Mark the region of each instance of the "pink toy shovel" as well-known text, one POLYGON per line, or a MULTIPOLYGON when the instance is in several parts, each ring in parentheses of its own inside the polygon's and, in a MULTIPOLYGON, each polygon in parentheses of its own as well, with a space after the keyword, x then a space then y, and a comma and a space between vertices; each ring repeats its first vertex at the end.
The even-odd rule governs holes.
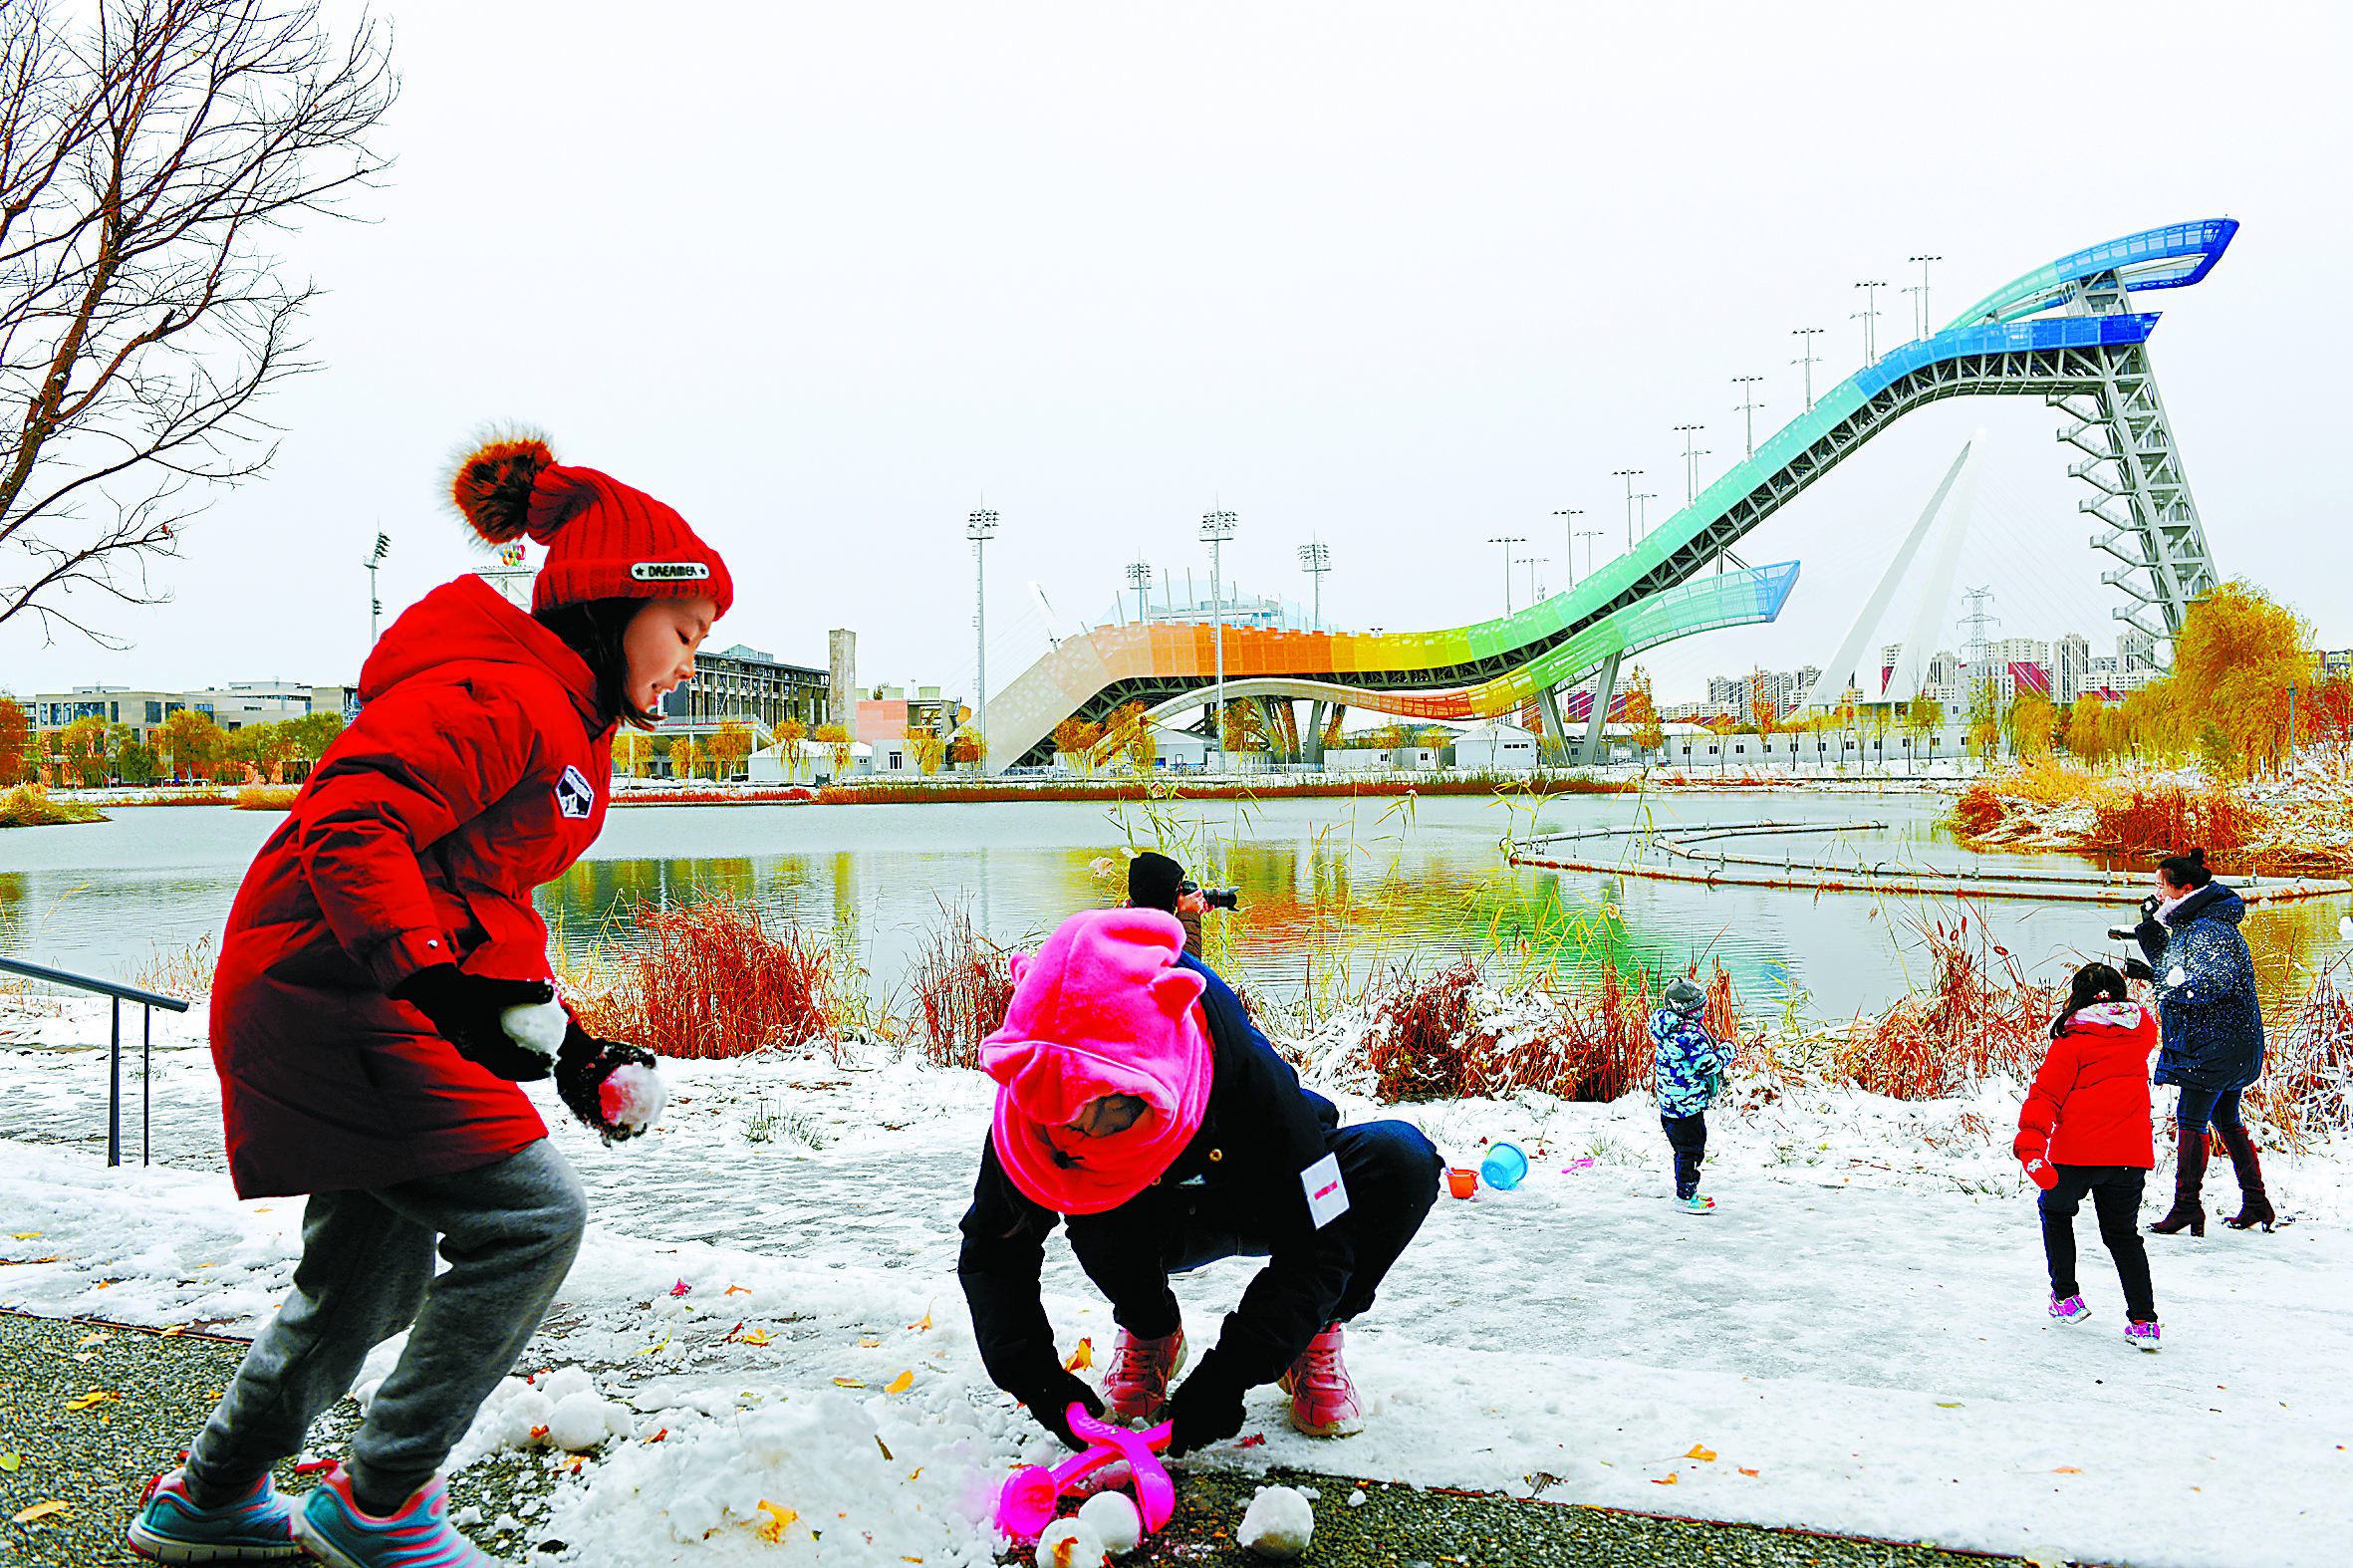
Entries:
POLYGON ((1009 1537, 1034 1538, 1054 1519, 1059 1496, 1096 1469, 1124 1459, 1129 1463, 1135 1482, 1139 1511, 1146 1534, 1164 1526, 1174 1513, 1174 1485, 1157 1453, 1169 1443, 1172 1426, 1166 1423, 1142 1433, 1094 1420, 1083 1406, 1074 1402, 1067 1413, 1072 1434, 1087 1440, 1090 1446, 1052 1468, 1028 1466, 1011 1476, 1001 1492, 996 1522, 1009 1537))

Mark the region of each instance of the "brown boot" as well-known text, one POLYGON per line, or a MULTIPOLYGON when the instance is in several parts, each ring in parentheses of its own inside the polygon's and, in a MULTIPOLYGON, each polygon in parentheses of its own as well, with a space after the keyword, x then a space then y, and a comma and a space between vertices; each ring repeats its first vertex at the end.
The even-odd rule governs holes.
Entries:
POLYGON ((2242 1125, 2220 1129, 2241 1190, 2242 1203, 2240 1212, 2222 1221, 2229 1228, 2244 1230, 2259 1224, 2267 1232, 2272 1229, 2277 1216, 2266 1195, 2255 1145, 2242 1125))
POLYGON ((2204 1129, 2193 1131, 2177 1128, 2177 1183, 2173 1207, 2165 1217, 2150 1227, 2151 1233, 2172 1235, 2186 1228, 2195 1236, 2203 1236, 2207 1218, 2201 1202, 2201 1190, 2209 1156, 2207 1135, 2204 1129))

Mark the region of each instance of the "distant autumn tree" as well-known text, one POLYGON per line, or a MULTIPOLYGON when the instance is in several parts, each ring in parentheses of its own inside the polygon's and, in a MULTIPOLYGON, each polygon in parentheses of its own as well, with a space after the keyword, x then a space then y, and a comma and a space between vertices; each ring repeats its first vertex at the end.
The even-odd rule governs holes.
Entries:
POLYGON ((169 760, 171 775, 174 779, 208 777, 225 752, 227 735, 208 713, 184 707, 170 713, 154 733, 159 749, 169 760))
POLYGON ((385 30, 365 20, 348 42, 333 39, 315 0, 96 0, 83 7, 0 0, 0 404, 11 409, 0 457, 0 625, 20 615, 115 646, 70 596, 81 588, 135 606, 169 597, 148 575, 154 561, 176 555, 178 530, 218 489, 260 473, 276 453, 260 400, 282 379, 308 369, 294 332, 316 288, 275 254, 273 243, 309 216, 330 214, 387 165, 365 144, 395 96, 385 30))
POLYGON ((749 725, 739 720, 728 720, 721 723, 709 739, 706 753, 713 764, 715 777, 732 777, 734 770, 754 749, 755 737, 749 725))
POLYGON ((1624 694, 1623 720, 1630 728, 1632 738, 1637 748, 1646 753, 1657 753, 1665 744, 1664 729, 1658 714, 1649 676, 1641 666, 1634 666, 1628 674, 1624 694))
POLYGON ((107 741, 108 719, 93 715, 73 720, 59 732, 58 751, 75 783, 87 787, 106 783, 110 759, 107 741))
POLYGON ((30 716, 24 706, 11 697, 0 696, 0 786, 12 786, 29 778, 33 737, 30 716))
POLYGON ((2021 761, 2046 754, 2051 750, 2058 719, 2057 709, 2050 700, 2038 692, 2028 689, 2019 691, 2013 698, 2004 717, 2004 726, 2009 736, 2013 756, 2021 761))
POLYGON ((834 777, 838 779, 848 776, 854 755, 852 739, 846 727, 840 724, 825 724, 817 727, 811 734, 811 739, 829 747, 834 765, 834 777))
POLYGON ((2190 607, 2175 645, 2175 663, 2167 682, 2180 709, 2181 726, 2203 737, 2211 728, 2221 739, 2211 750, 2231 755, 2239 773, 2277 765, 2288 747, 2289 686, 2308 694, 2316 683, 2310 627, 2299 615, 2243 581, 2232 581, 2190 607))
POLYGON ((799 717, 788 717, 775 726, 773 733, 776 746, 784 762, 787 779, 798 779, 804 760, 802 743, 808 734, 808 726, 799 717))
POLYGON ((668 751, 673 777, 680 779, 691 779, 703 765, 706 759, 704 750, 691 735, 680 735, 671 741, 668 751))

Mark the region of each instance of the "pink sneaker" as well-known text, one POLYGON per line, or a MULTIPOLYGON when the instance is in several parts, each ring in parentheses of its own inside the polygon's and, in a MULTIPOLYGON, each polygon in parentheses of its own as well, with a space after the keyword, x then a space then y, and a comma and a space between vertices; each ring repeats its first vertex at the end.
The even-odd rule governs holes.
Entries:
POLYGON ((1168 1394, 1170 1384, 1185 1362, 1185 1347, 1181 1328, 1158 1339, 1140 1339, 1123 1328, 1117 1334, 1112 1363, 1102 1390, 1112 1421, 1126 1423, 1150 1423, 1157 1420, 1168 1394))
POLYGON ((1352 1435, 1363 1430, 1363 1410, 1342 1360, 1343 1330, 1335 1323, 1318 1334, 1278 1382, 1291 1399, 1290 1422, 1303 1435, 1322 1437, 1352 1435))

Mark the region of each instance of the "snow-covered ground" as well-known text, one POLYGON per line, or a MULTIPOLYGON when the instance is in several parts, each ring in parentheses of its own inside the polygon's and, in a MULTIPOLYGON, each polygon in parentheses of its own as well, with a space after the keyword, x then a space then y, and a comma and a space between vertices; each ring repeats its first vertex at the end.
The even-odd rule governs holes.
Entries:
MULTIPOLYGON (((2087 1210, 2078 1223, 2090 1325, 2049 1323, 2031 1199, 2007 1154, 2015 1097, 1914 1105, 1822 1091, 1711 1114, 1710 1217, 1674 1211, 1652 1106, 1466 1103, 1405 1108, 1460 1164, 1474 1164, 1482 1139, 1510 1137, 1543 1154, 1522 1189, 1440 1202, 1350 1341, 1350 1364, 1374 1409, 1361 1437, 1320 1442, 1290 1433, 1274 1389, 1254 1393, 1243 1438, 1204 1457, 1219 1466, 1303 1465, 1341 1473, 2134 1565, 2343 1564, 2353 1535, 2353 1252, 2348 1151, 2268 1162, 2275 1197, 2297 1221, 2274 1234, 2150 1238, 2167 1349, 2153 1358, 2126 1348, 2117 1287, 2087 1210)), ((631 1434, 568 1478, 531 1536, 560 1536, 584 1564, 730 1563, 815 1531, 816 1562, 984 1564, 999 1545, 985 1521, 1002 1476, 1052 1446, 981 1373, 954 1278, 955 1230, 985 1127, 986 1080, 903 1064, 752 1059, 672 1068, 673 1103, 658 1136, 608 1151, 542 1104, 595 1198, 591 1240, 522 1370, 576 1369, 629 1409, 631 1434)), ((103 1010, 0 998, 0 1094, 7 1104, 0 1306, 251 1333, 286 1286, 299 1241, 299 1199, 235 1200, 220 1172, 217 1096, 196 1012, 157 1025, 153 1169, 104 1167, 105 1053, 57 1048, 106 1040, 103 1010)), ((1109 1316, 1058 1240, 1050 1247, 1046 1295, 1066 1352, 1111 1341, 1109 1316)), ((1179 1282, 1190 1338, 1205 1346, 1249 1273, 1232 1262, 1179 1282)), ((547 1424, 552 1409, 518 1386, 489 1410, 460 1459, 547 1424)), ((2208 1199, 2226 1213, 2235 1189, 2219 1162, 2208 1199)), ((126 1144, 138 1150, 134 1078, 126 1144)))

